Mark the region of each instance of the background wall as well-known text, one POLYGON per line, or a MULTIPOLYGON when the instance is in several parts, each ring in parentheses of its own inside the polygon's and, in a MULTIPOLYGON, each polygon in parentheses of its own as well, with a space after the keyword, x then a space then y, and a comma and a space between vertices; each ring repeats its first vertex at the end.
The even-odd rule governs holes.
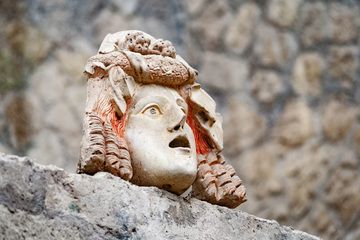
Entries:
POLYGON ((240 207, 244 211, 267 218, 274 218, 280 222, 329 239, 360 239, 360 110, 358 106, 360 99, 360 32, 360 2, 355 0, 332 1, 288 0, 236 0, 218 1, 138 0, 126 1, 116 0, 74 1, 58 0, 54 1, 38 0, 0 0, 0 151, 10 153, 31 156, 41 163, 57 165, 69 171, 75 171, 80 147, 82 115, 85 103, 86 82, 82 77, 82 70, 87 58, 95 54, 105 34, 127 29, 140 29, 156 37, 171 40, 179 53, 200 72, 199 79, 203 86, 217 101, 218 109, 224 116, 225 146, 225 156, 236 168, 248 189, 248 202, 240 207))

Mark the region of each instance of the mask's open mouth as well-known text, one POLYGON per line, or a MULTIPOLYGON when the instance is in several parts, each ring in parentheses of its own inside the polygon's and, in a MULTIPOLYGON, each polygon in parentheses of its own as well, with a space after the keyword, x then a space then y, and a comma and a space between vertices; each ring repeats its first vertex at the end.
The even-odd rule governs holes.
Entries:
POLYGON ((189 141, 187 137, 183 135, 179 135, 181 136, 178 136, 169 143, 169 147, 172 148, 180 148, 185 149, 183 148, 190 149, 190 145, 189 141))

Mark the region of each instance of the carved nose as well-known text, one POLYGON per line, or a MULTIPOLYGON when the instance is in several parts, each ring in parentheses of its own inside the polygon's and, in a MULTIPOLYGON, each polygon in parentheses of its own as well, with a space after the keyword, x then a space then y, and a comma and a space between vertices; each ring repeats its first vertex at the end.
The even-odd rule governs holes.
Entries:
POLYGON ((186 121, 186 115, 183 115, 180 121, 178 122, 173 126, 168 128, 168 131, 171 132, 182 130, 184 127, 184 125, 186 121))

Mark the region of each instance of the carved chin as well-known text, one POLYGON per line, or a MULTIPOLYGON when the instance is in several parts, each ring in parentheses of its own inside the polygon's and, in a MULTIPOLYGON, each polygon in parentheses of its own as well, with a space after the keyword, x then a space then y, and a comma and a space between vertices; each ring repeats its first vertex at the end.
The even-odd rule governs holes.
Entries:
MULTIPOLYGON (((131 181, 132 182, 138 185, 145 186, 154 186, 174 193, 180 195, 192 185, 195 180, 197 171, 197 167, 191 167, 193 164, 189 162, 189 164, 184 164, 174 169, 172 168, 159 170, 152 168, 148 171, 142 164, 133 164, 134 175, 131 181)), ((186 161, 190 161, 189 157, 187 157, 186 161)), ((182 161, 186 159, 178 159, 178 161, 182 161)))

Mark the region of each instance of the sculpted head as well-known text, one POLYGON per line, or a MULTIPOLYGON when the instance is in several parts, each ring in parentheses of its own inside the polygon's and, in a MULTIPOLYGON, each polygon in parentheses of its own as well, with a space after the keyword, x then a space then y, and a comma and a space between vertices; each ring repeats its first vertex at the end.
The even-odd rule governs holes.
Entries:
POLYGON ((98 54, 90 58, 85 68, 88 79, 87 101, 84 122, 84 130, 78 172, 92 174, 101 171, 106 171, 138 185, 147 186, 155 186, 180 195, 190 187, 193 196, 212 203, 231 207, 235 207, 245 201, 245 189, 232 167, 226 163, 220 153, 223 147, 221 116, 215 112, 215 101, 195 82, 198 72, 192 68, 178 55, 170 42, 158 39, 139 31, 126 31, 107 35, 100 47, 98 54))
POLYGON ((186 121, 188 111, 188 107, 186 102, 175 89, 152 84, 140 86, 136 89, 128 110, 124 136, 128 145, 132 162, 133 172, 133 177, 131 181, 140 185, 155 186, 177 193, 181 193, 191 186, 195 179, 197 171, 196 149, 194 136, 192 130, 186 121))

